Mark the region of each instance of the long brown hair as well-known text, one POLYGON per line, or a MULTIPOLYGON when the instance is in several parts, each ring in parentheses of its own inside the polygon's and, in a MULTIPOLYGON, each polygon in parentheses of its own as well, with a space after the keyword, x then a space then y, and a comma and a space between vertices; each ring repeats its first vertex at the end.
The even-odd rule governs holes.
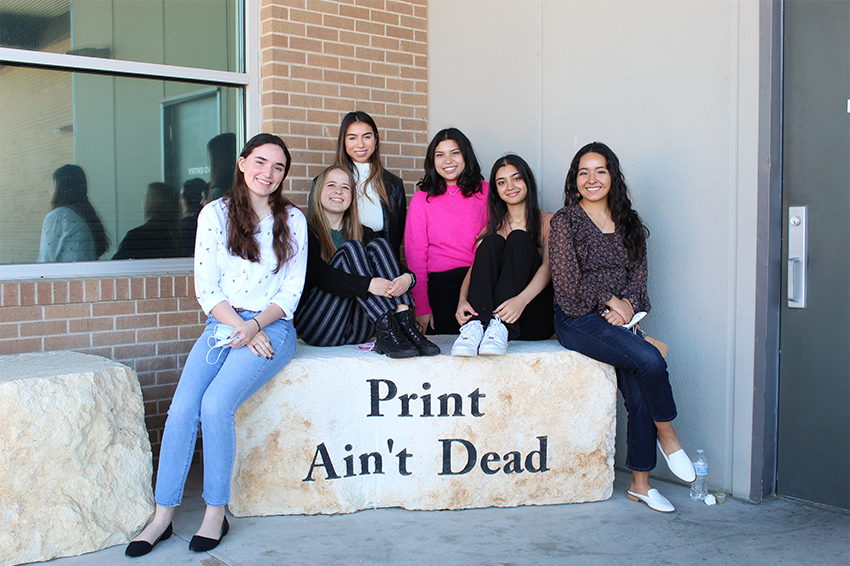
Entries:
POLYGON ((351 240, 362 240, 363 232, 359 217, 355 192, 356 186, 352 173, 346 166, 334 165, 327 168, 317 177, 316 186, 318 190, 308 221, 309 225, 319 241, 322 259, 329 262, 336 250, 331 233, 331 228, 327 218, 321 196, 325 187, 325 181, 329 173, 335 170, 339 170, 345 174, 351 187, 352 196, 350 205, 343 215, 343 233, 346 241, 351 240))
POLYGON ((54 192, 51 201, 51 210, 61 207, 68 207, 72 209, 84 219, 93 235, 95 244, 96 258, 102 256, 109 247, 110 243, 106 230, 101 219, 89 199, 87 187, 87 178, 82 168, 76 165, 70 164, 58 168, 53 173, 52 179, 55 184, 54 192))
POLYGON ((601 142, 592 142, 581 148, 575 155, 570 165, 565 182, 564 199, 565 207, 579 202, 582 198, 577 185, 577 176, 581 157, 589 153, 597 153, 605 158, 611 179, 611 187, 608 194, 608 203, 617 231, 621 236, 623 246, 627 250, 630 262, 635 263, 641 260, 645 251, 646 240, 649 236, 649 231, 643 223, 637 212, 632 209, 629 193, 618 158, 608 146, 601 142))
MULTIPOLYGON (((243 172, 235 168, 233 184, 225 199, 228 215, 228 251, 233 255, 256 263, 260 261, 260 250, 256 235, 260 220, 251 207, 243 172)), ((294 205, 283 195, 282 184, 289 172, 291 161, 289 150, 279 137, 266 133, 261 133, 250 139, 239 156, 246 159, 256 148, 268 144, 276 145, 282 149, 285 157, 284 172, 281 182, 268 197, 274 219, 273 228, 273 248, 278 263, 273 273, 277 273, 283 265, 293 257, 296 251, 296 244, 292 239, 288 221, 289 207, 294 205)))
MULTIPOLYGON (((348 154, 345 147, 345 136, 350 125, 361 121, 370 127, 375 138, 375 149, 369 159, 370 169, 369 175, 363 184, 364 188, 372 183, 379 198, 385 206, 390 207, 388 195, 383 181, 385 169, 380 158, 380 137, 376 124, 370 115, 361 111, 351 111, 343 119, 339 131, 334 165, 340 165, 348 168, 353 175, 357 170, 353 160, 348 154)), ((356 192, 356 186, 352 186, 352 190, 356 192)))

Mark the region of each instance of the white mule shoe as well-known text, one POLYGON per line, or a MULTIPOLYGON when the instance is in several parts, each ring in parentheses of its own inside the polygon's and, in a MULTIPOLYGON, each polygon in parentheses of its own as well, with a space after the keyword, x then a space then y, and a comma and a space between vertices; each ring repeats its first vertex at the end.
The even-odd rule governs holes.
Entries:
POLYGON ((660 442, 661 441, 657 441, 657 445, 668 467, 673 474, 681 480, 687 483, 692 483, 696 478, 695 470, 692 463, 683 449, 680 449, 668 456, 664 451, 660 442))
POLYGON ((675 507, 655 488, 650 488, 646 495, 636 493, 629 490, 627 495, 628 499, 632 501, 645 503, 650 509, 664 513, 670 513, 675 511, 675 507))

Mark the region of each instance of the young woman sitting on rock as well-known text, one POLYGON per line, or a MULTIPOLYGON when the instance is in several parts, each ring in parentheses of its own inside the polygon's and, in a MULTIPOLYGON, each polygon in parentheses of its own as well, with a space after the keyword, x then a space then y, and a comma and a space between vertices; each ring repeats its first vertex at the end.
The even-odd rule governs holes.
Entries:
POLYGON ((489 218, 487 226, 479 239, 474 261, 467 274, 461 289, 456 318, 461 325, 460 334, 451 351, 454 356, 501 355, 506 353, 509 340, 543 340, 553 335, 553 294, 548 257, 549 222, 553 214, 539 209, 536 182, 528 164, 519 156, 510 154, 498 159, 490 173, 488 202, 489 218))
POLYGON ((413 303, 409 290, 415 283, 414 274, 402 271, 388 242, 382 238, 376 238, 372 230, 360 224, 354 191, 356 186, 350 169, 340 166, 331 166, 318 177, 309 220, 309 256, 305 286, 295 323, 299 335, 306 343, 317 346, 334 346, 367 342, 377 332, 374 350, 393 358, 437 355, 440 349, 424 337, 410 309, 413 303))

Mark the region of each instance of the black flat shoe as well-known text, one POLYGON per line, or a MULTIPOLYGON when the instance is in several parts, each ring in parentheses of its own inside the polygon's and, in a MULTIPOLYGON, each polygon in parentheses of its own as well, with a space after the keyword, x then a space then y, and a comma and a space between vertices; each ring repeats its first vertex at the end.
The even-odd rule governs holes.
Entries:
POLYGON ((213 539, 196 535, 193 536, 189 544, 189 550, 196 552, 207 552, 217 547, 226 534, 229 532, 229 526, 226 516, 223 522, 221 536, 217 539, 213 539))
POLYGON ((168 539, 173 534, 173 526, 171 522, 167 527, 160 537, 152 544, 146 541, 133 541, 129 543, 125 551, 125 556, 132 557, 139 557, 147 554, 161 541, 168 539))

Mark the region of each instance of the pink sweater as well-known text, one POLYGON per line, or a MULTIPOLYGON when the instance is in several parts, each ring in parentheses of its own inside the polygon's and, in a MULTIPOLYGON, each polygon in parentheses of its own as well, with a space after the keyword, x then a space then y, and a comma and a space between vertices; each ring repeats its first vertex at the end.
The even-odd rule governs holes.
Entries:
POLYGON ((415 302, 417 315, 432 314, 428 298, 428 273, 441 272, 472 265, 475 252, 475 241, 487 222, 487 208, 488 182, 482 182, 482 191, 468 198, 464 198, 456 185, 448 185, 446 193, 426 200, 427 192, 418 190, 412 197, 407 215, 405 231, 405 255, 408 267, 416 276, 417 284, 411 291, 415 302))

